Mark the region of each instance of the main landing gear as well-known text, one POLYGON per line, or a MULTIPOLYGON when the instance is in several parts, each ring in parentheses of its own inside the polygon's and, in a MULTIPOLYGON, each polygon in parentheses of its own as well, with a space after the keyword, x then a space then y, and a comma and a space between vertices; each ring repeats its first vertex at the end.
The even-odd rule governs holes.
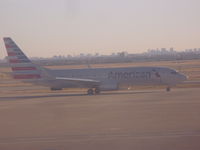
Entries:
POLYGON ((51 91, 55 91, 62 90, 62 88, 55 88, 54 87, 50 88, 51 91))
POLYGON ((100 92, 101 92, 99 88, 91 89, 93 88, 89 89, 88 88, 87 94, 89 95, 100 94, 100 92))

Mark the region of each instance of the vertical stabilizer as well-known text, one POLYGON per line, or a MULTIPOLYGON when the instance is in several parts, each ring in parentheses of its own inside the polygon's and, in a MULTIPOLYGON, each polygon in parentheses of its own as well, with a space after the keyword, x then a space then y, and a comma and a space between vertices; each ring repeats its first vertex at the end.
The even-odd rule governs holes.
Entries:
POLYGON ((29 80, 36 79, 40 79, 41 77, 41 71, 39 67, 31 62, 29 59, 15 43, 11 38, 7 37, 5 38, 3 38, 7 52, 8 57, 8 61, 12 70, 12 75, 14 79, 29 80))

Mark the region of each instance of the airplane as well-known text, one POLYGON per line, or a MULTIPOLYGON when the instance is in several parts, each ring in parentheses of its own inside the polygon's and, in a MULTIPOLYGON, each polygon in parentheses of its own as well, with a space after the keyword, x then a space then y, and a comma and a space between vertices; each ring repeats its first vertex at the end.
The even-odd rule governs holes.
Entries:
POLYGON ((101 91, 105 91, 118 90, 121 86, 148 85, 166 85, 166 91, 170 91, 171 87, 173 87, 178 84, 188 79, 184 74, 183 74, 171 68, 163 67, 133 67, 111 68, 95 68, 73 69, 66 69, 54 70, 43 67, 33 63, 22 51, 10 37, 3 38, 5 46, 7 51, 9 64, 12 70, 12 77, 17 80, 24 82, 28 82, 33 84, 40 85, 48 87, 52 90, 61 90, 65 88, 84 88, 88 89, 87 92, 88 95, 100 94, 101 91))

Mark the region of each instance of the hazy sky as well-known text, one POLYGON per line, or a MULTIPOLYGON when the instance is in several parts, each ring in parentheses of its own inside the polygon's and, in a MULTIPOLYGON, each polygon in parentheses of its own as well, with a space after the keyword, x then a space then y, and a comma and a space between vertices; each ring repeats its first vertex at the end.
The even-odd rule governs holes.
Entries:
POLYGON ((25 52, 29 56, 47 57, 55 55, 61 55, 85 53, 95 53, 95 52, 107 54, 118 51, 139 52, 145 51, 149 48, 160 48, 164 47, 168 48, 173 47, 179 50, 189 48, 200 48, 200 0, 0 0, 0 58, 3 58, 6 54, 2 39, 2 37, 11 36, 25 52))

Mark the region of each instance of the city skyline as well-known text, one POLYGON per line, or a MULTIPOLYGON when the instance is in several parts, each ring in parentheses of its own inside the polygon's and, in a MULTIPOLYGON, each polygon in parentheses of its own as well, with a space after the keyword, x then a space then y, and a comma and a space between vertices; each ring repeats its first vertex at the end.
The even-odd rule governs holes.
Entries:
POLYGON ((0 3, 0 24, 1 28, 0 33, 0 58, 6 57, 6 53, 2 38, 7 36, 12 37, 19 47, 25 51, 29 57, 50 57, 58 54, 61 55, 76 55, 82 53, 93 53, 110 54, 115 52, 124 51, 131 53, 139 53, 144 52, 148 49, 153 49, 165 47, 168 48, 173 47, 178 50, 182 50, 200 47, 200 1, 196 0, 125 0, 106 0, 97 1, 87 0, 60 0, 56 1, 52 0, 19 0, 2 0, 0 3))

